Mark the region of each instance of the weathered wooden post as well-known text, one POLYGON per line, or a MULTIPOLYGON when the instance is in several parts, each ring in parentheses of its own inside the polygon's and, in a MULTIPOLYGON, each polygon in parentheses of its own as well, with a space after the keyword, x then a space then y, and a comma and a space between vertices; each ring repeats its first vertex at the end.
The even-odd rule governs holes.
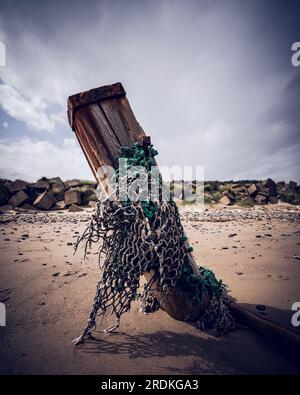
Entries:
MULTIPOLYGON (((125 146, 130 147, 137 142, 149 144, 151 140, 146 135, 142 128, 137 121, 126 97, 125 91, 121 83, 105 86, 70 96, 68 99, 68 117, 70 125, 74 132, 84 153, 94 175, 101 188, 104 193, 108 193, 108 180, 106 176, 100 175, 99 169, 104 165, 109 165, 115 168, 118 166, 117 158, 120 154, 120 147, 125 146)), ((172 294, 166 295, 156 286, 156 296, 161 303, 161 307, 171 316, 179 320, 190 320, 191 316, 197 319, 204 311, 207 308, 209 301, 208 293, 203 292, 202 303, 197 305, 193 305, 187 296, 178 293, 176 288, 172 294)), ((190 252, 189 254, 189 264, 195 274, 199 275, 198 269, 190 252)), ((152 273, 144 273, 145 277, 148 281, 152 278, 152 273)))
MULTIPOLYGON (((75 133, 92 171, 104 194, 108 193, 108 178, 99 169, 106 164, 115 168, 118 166, 117 159, 120 153, 120 146, 130 147, 137 142, 148 144, 151 142, 137 121, 127 100, 125 91, 121 83, 116 83, 73 95, 68 98, 68 117, 70 125, 75 133)), ((165 295, 163 291, 154 283, 156 297, 160 302, 162 307, 169 315, 178 320, 187 321, 193 317, 195 321, 205 312, 211 301, 205 287, 202 296, 201 303, 193 305, 188 295, 183 293, 179 294, 176 289, 170 294, 165 295)), ((264 335, 273 339, 280 344, 298 350, 300 346, 299 335, 288 330, 273 322, 264 319, 254 314, 237 304, 231 303, 230 310, 238 319, 264 335)), ((188 260, 189 266, 195 275, 200 275, 191 253, 188 253, 188 260)), ((150 281, 153 273, 144 273, 146 280, 150 281)))

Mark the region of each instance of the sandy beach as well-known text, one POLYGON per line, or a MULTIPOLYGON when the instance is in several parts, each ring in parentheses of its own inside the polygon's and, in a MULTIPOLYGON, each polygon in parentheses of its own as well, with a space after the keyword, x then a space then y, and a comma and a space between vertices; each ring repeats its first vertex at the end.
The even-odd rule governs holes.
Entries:
MULTIPOLYGON (((7 310, 7 326, 0 328, 0 374, 225 374, 300 374, 300 361, 290 356, 289 350, 282 350, 259 334, 245 328, 237 330, 220 338, 204 333, 187 323, 176 321, 162 311, 147 315, 141 314, 139 303, 134 301, 131 311, 122 318, 120 330, 114 334, 106 334, 96 331, 96 340, 89 341, 77 348, 72 345, 72 340, 79 335, 88 317, 99 273, 96 249, 88 252, 87 261, 83 261, 83 245, 74 256, 74 242, 88 224, 92 209, 77 213, 61 211, 46 213, 17 213, 9 212, 1 215, 0 226, 0 297, 7 310)), ((228 286, 229 295, 247 308, 300 334, 300 329, 291 325, 291 305, 300 300, 300 261, 293 257, 300 255, 300 207, 284 205, 248 208, 224 208, 217 205, 200 211, 192 206, 185 206, 180 209, 182 222, 193 248, 197 264, 212 269, 228 286), (258 309, 256 305, 264 305, 263 309, 258 309)))

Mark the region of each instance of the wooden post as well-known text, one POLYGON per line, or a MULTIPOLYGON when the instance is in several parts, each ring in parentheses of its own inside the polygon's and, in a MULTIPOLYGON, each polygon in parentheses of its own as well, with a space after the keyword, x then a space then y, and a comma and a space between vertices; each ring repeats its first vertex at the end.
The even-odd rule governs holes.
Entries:
MULTIPOLYGON (((68 99, 68 117, 70 125, 75 134, 90 166, 94 176, 104 192, 108 192, 107 176, 99 177, 99 169, 105 165, 109 165, 115 168, 118 166, 117 158, 120 154, 120 147, 123 146, 131 147, 135 142, 139 142, 144 145, 150 144, 150 137, 146 135, 142 128, 137 121, 126 97, 126 93, 121 83, 105 86, 70 96, 68 99)), ((191 316, 198 317, 203 313, 209 302, 209 298, 208 294, 204 292, 201 305, 193 306, 186 295, 179 295, 176 288, 172 294, 165 295, 156 284, 154 284, 156 296, 161 303, 161 307, 171 316, 176 319, 185 321, 190 319, 191 316)), ((192 255, 188 252, 189 263, 194 273, 199 275, 199 271, 196 265, 192 255)), ((148 282, 152 279, 153 273, 145 273, 145 277, 148 282)))
MULTIPOLYGON (((100 185, 104 193, 108 191, 107 177, 99 177, 98 170, 104 165, 117 166, 116 159, 119 154, 121 146, 131 146, 136 142, 149 145, 150 141, 137 121, 127 100, 125 91, 121 83, 116 83, 73 95, 68 98, 68 117, 70 125, 76 136, 97 181, 100 185)), ((259 332, 283 345, 293 347, 298 350, 300 346, 299 336, 248 311, 239 305, 231 303, 230 308, 235 317, 259 332)), ((189 298, 179 294, 176 289, 171 294, 165 295, 155 283, 156 296, 161 303, 161 307, 173 318, 184 321, 190 320, 191 315, 199 318, 209 304, 209 297, 206 291, 202 296, 202 302, 195 306, 190 303, 189 298)), ((188 252, 189 264, 195 274, 199 275, 199 271, 191 253, 188 252)), ((147 282, 151 280, 153 273, 144 273, 147 282)))

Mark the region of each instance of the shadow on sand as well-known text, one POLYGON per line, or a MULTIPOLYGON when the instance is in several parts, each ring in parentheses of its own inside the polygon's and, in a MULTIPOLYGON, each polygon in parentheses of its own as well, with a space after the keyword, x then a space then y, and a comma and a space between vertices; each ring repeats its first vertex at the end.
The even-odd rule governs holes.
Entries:
MULTIPOLYGON (((280 374, 282 359, 288 362, 282 370, 283 374, 300 372, 299 359, 295 358, 295 350, 290 350, 282 347, 271 340, 251 330, 245 328, 221 337, 207 336, 200 333, 195 335, 187 332, 179 333, 168 331, 159 331, 154 333, 144 334, 139 333, 134 335, 122 332, 106 334, 97 333, 97 338, 93 337, 85 342, 80 348, 82 352, 96 354, 124 355, 131 359, 146 358, 183 357, 192 357, 187 366, 163 366, 171 373, 193 374, 214 373, 233 373, 240 371, 247 373, 273 373, 280 374), (260 359, 259 364, 254 363, 258 357, 260 359), (274 360, 274 367, 270 364, 274 360), (288 366, 292 367, 290 372, 288 366)), ((286 322, 285 326, 289 329, 291 312, 266 306, 264 310, 258 310, 255 305, 243 304, 242 306, 264 318, 274 321, 282 325, 286 322)))

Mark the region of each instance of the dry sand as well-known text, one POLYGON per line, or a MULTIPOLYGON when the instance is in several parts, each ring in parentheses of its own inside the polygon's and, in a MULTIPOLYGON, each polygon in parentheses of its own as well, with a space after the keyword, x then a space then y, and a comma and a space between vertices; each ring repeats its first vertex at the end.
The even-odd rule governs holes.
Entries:
MULTIPOLYGON (((90 212, 77 213, 7 214, 0 216, 0 300, 4 301, 7 309, 7 327, 0 327, 0 372, 14 374, 220 374, 228 373, 257 374, 300 373, 300 358, 290 358, 288 350, 280 349, 260 335, 245 329, 236 331, 219 339, 199 331, 191 325, 171 319, 163 310, 146 316, 139 312, 139 303, 134 303, 131 311, 122 318, 120 330, 115 334, 95 333, 97 340, 88 342, 78 348, 74 348, 70 341, 80 334, 89 314, 99 273, 96 251, 89 253, 87 262, 83 262, 83 247, 73 256, 74 241, 88 223, 90 212)), ((228 284, 230 294, 236 301, 292 330, 299 330, 291 326, 291 304, 300 300, 300 261, 292 258, 300 253, 300 209, 282 206, 250 209, 236 209, 210 208, 203 213, 189 206, 182 208, 181 215, 186 232, 193 247, 197 264, 213 269, 218 277, 228 284), (257 303, 266 305, 266 310, 260 313, 256 308, 257 303)))

